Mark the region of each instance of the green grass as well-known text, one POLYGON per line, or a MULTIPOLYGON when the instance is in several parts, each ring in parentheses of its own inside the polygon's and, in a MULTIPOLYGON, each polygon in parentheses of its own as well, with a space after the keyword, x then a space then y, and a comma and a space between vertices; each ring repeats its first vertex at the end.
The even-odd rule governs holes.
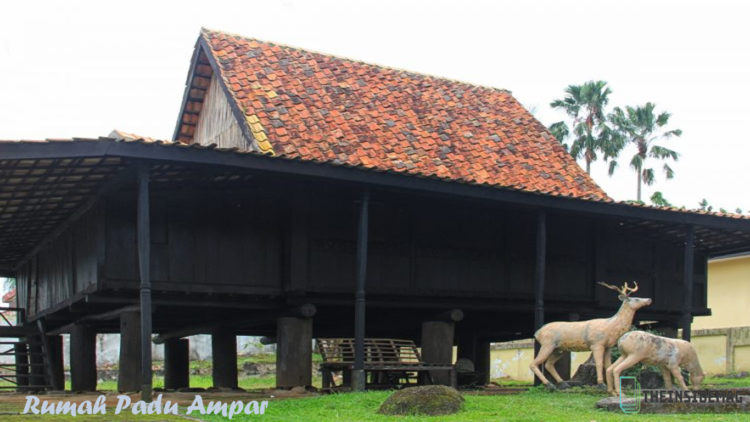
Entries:
MULTIPOLYGON (((399 417, 386 416, 377 414, 377 409, 391 392, 387 391, 377 391, 362 393, 347 393, 317 396, 308 398, 272 400, 263 416, 253 415, 236 415, 232 421, 247 421, 261 419, 271 421, 298 421, 303 420, 326 421, 398 421, 402 422, 421 421, 441 422, 446 421, 540 421, 551 422, 574 421, 625 421, 629 422, 684 421, 748 421, 747 414, 639 415, 629 415, 598 410, 593 405, 605 395, 598 391, 550 392, 538 387, 523 393, 511 395, 479 395, 468 393, 464 395, 466 401, 464 409, 455 415, 432 417, 407 416, 399 417)), ((0 420, 30 421, 40 416, 16 415, 23 408, 19 405, 0 404, 0 420)), ((127 413, 117 417, 111 414, 96 417, 78 416, 75 421, 113 421, 132 420, 133 415, 127 413)), ((201 415, 193 413, 190 418, 211 421, 227 421, 222 415, 201 415)), ((186 420, 174 417, 154 416, 149 420, 186 420)), ((69 417, 51 417, 45 416, 43 420, 73 420, 69 417)), ((185 415, 186 408, 180 408, 180 415, 185 415)), ((204 403, 208 404, 210 397, 204 397, 204 403)), ((147 419, 138 416, 138 420, 147 419)))
MULTIPOLYGON (((270 403, 262 420, 273 421, 293 421, 304 420, 327 421, 441 421, 487 421, 491 420, 514 421, 543 421, 547 422, 564 421, 641 421, 645 422, 668 421, 748 421, 747 414, 642 415, 628 415, 594 409, 595 402, 605 396, 600 393, 551 393, 537 387, 525 393, 510 395, 483 396, 467 394, 464 410, 454 415, 435 417, 402 416, 397 418, 377 414, 377 409, 391 392, 375 392, 339 394, 300 399, 276 400, 270 403)), ((257 415, 243 416, 234 416, 234 421, 246 421, 259 419, 257 415)), ((225 421, 224 416, 199 416, 211 421, 225 421)))
POLYGON ((750 388, 750 377, 740 378, 711 377, 710 377, 706 377, 702 384, 702 388, 750 388))

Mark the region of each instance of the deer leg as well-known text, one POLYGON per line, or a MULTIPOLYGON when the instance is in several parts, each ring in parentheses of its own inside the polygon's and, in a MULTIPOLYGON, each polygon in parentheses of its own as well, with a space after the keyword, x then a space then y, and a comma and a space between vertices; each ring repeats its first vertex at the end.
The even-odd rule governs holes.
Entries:
POLYGON ((607 367, 606 371, 607 391, 611 394, 615 394, 614 382, 613 373, 614 368, 625 359, 626 355, 621 355, 615 362, 607 367))
POLYGON ((688 389, 686 385, 679 366, 675 366, 670 368, 669 369, 676 380, 681 389, 686 391, 688 389))
POLYGON ((672 377, 672 375, 669 369, 665 367, 660 367, 660 369, 663 379, 665 387, 665 389, 670 390, 673 388, 672 377))
POLYGON ((540 365, 545 362, 550 355, 554 352, 555 346, 551 344, 547 345, 542 345, 537 355, 531 363, 530 368, 540 381, 546 385, 552 385, 539 368, 539 364, 540 365))
POLYGON ((601 385, 604 384, 604 373, 603 375, 604 370, 603 366, 604 354, 604 346, 592 346, 591 350, 593 354, 595 362, 597 377, 597 384, 601 385))
POLYGON ((564 381, 562 379, 555 367, 555 363, 563 356, 564 352, 559 349, 555 349, 554 351, 547 360, 545 364, 545 368, 553 377, 558 384, 564 381))
POLYGON ((637 356, 633 355, 628 355, 625 359, 620 362, 617 366, 615 366, 612 372, 615 388, 616 393, 619 394, 620 392, 620 376, 622 372, 638 363, 640 360, 637 356))

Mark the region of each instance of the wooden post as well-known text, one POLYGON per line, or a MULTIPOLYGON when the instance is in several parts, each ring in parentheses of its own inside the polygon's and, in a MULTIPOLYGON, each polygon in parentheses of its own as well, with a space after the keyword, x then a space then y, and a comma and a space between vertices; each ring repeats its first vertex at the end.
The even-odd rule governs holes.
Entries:
POLYGON ((185 339, 173 338, 165 341, 164 346, 164 387, 168 390, 175 390, 189 387, 189 340, 185 339))
POLYGON ((149 177, 150 167, 145 164, 138 168, 137 232, 138 260, 139 265, 140 287, 140 351, 141 355, 140 382, 141 399, 148 402, 152 400, 152 361, 151 346, 152 324, 150 265, 150 214, 149 191, 149 177))
POLYGON ((469 359, 476 367, 477 359, 477 340, 474 331, 464 328, 459 328, 456 333, 457 353, 457 359, 469 359))
POLYGON ((221 328, 217 329, 212 332, 212 367, 213 387, 217 388, 238 389, 237 356, 236 336, 235 333, 229 330, 221 328))
POLYGON ((682 338, 686 341, 690 341, 691 335, 692 311, 693 305, 693 288, 694 266, 694 226, 687 226, 684 253, 683 284, 683 299, 682 322, 682 338))
POLYGON ((63 345, 62 336, 57 335, 55 336, 47 336, 49 350, 48 355, 50 358, 49 367, 50 377, 51 375, 50 385, 51 389, 57 391, 64 391, 65 387, 65 381, 63 359, 63 345))
POLYGON ((489 384, 491 373, 491 344, 489 340, 485 339, 476 339, 476 355, 475 370, 481 374, 480 383, 481 385, 485 385, 489 384))
POLYGON ((365 191, 362 195, 360 208, 357 241, 356 258, 356 282, 355 305, 355 352, 353 369, 352 374, 352 387, 354 391, 364 391, 365 387, 364 356, 364 347, 366 308, 365 293, 367 262, 368 235, 369 213, 369 191, 365 191))
POLYGON ((41 390, 46 384, 45 370, 42 346, 39 337, 35 335, 28 338, 29 344, 29 354, 30 370, 29 385, 31 390, 41 390))
POLYGON ((74 392, 84 392, 95 391, 97 386, 96 345, 96 333, 87 326, 79 324, 75 324, 71 329, 70 334, 70 345, 69 356, 71 376, 71 390, 74 392))
MULTIPOLYGON (((453 322, 437 321, 428 321, 422 323, 421 352, 421 356, 424 362, 432 364, 443 364, 448 365, 452 364, 453 353, 454 333, 455 325, 453 322)), ((436 384, 451 385, 450 374, 445 371, 434 371, 431 375, 436 384)))
POLYGON ((118 392, 133 392, 138 391, 141 387, 141 372, 142 368, 140 312, 127 311, 120 314, 120 347, 119 364, 118 387, 118 392))
POLYGON ((276 388, 290 388, 298 386, 310 386, 312 382, 312 318, 282 317, 277 320, 276 380, 276 388))
POLYGON ((26 343, 21 342, 19 338, 19 342, 14 345, 15 370, 17 385, 16 391, 21 392, 26 391, 26 387, 29 383, 28 351, 26 343))
MULTIPOLYGON (((539 210, 537 217, 536 238, 536 253, 534 277, 534 291, 535 295, 534 318, 534 332, 544 325, 544 296, 545 278, 546 256, 546 215, 544 210, 539 210)), ((538 353, 539 349, 538 343, 534 340, 534 357, 538 353)), ((534 385, 538 385, 540 381, 535 375, 534 380, 534 385)))

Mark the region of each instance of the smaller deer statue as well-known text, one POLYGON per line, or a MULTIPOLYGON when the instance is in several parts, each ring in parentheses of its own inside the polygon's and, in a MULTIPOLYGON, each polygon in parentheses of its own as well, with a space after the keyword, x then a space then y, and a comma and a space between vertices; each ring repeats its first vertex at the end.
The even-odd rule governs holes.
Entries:
POLYGON ((618 292, 622 303, 617 313, 613 317, 571 322, 560 321, 548 323, 540 328, 534 335, 541 347, 530 367, 536 376, 551 389, 556 388, 543 374, 539 367, 544 362, 545 367, 558 383, 564 382, 553 365, 561 358, 564 351, 591 351, 596 364, 597 380, 600 388, 604 388, 604 370, 611 362, 611 349, 622 335, 630 329, 635 312, 639 309, 652 303, 651 298, 630 298, 630 294, 639 290, 636 282, 632 288, 625 283, 619 287, 600 282, 598 284, 618 292))
POLYGON ((606 370, 608 390, 612 395, 619 395, 620 391, 619 378, 621 373, 625 370, 640 362, 660 367, 666 389, 672 389, 672 375, 676 379, 678 384, 683 390, 688 390, 680 371, 682 367, 690 373, 690 379, 693 389, 699 388, 704 376, 696 351, 692 344, 683 340, 664 337, 641 331, 632 331, 624 334, 618 341, 617 345, 622 355, 606 370))

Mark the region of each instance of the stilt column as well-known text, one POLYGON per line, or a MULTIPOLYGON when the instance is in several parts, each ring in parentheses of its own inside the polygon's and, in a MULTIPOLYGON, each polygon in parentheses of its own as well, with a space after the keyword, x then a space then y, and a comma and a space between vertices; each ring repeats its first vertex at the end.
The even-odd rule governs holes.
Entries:
POLYGON ((58 335, 54 336, 47 336, 49 350, 50 362, 49 361, 51 380, 50 382, 52 390, 61 391, 65 390, 64 364, 63 363, 63 345, 62 336, 58 335))
MULTIPOLYGON (((437 321, 426 321, 422 325, 421 355, 424 362, 434 364, 452 364, 452 350, 454 339, 454 329, 455 325, 453 322, 437 321)), ((450 385, 450 374, 445 371, 435 371, 432 375, 434 382, 438 384, 450 385)))
POLYGON ((140 313, 131 311, 120 313, 120 348, 119 365, 118 388, 118 392, 131 392, 140 391, 141 385, 141 371, 142 367, 141 354, 141 346, 140 313))
POLYGON ((308 386, 312 384, 312 319, 296 317, 282 317, 277 320, 276 384, 278 388, 289 388, 297 386, 308 386))
POLYGON ((223 329, 216 329, 212 334, 212 366, 213 386, 216 388, 223 388, 234 389, 238 388, 237 357, 236 335, 231 331, 223 329))
POLYGON ((164 346, 164 387, 168 390, 173 390, 189 387, 189 340, 174 338, 165 341, 164 346))
POLYGON ((71 376, 71 390, 74 392, 82 392, 95 391, 97 384, 96 351, 96 333, 85 325, 75 324, 71 330, 70 335, 70 344, 69 357, 71 376))

